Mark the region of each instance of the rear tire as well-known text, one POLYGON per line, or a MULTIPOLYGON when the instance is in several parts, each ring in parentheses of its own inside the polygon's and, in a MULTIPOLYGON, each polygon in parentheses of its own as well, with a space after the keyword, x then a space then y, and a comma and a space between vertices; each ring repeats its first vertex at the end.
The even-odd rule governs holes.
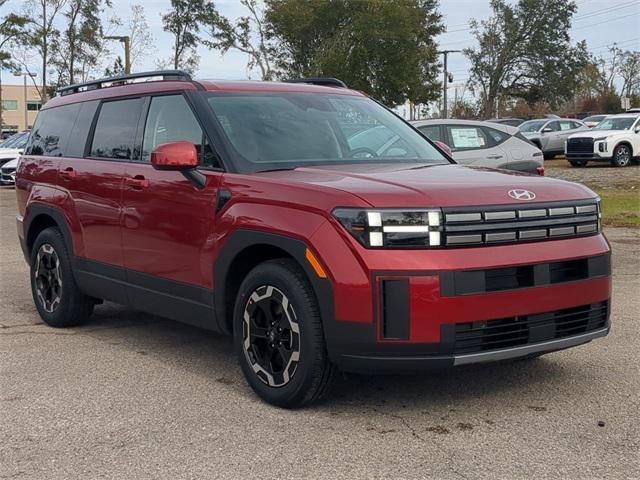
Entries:
POLYGON ((614 150, 611 162, 614 167, 623 167, 628 166, 631 162, 632 156, 630 147, 626 145, 618 145, 614 150))
POLYGON ((334 376, 335 368, 328 359, 319 309, 313 290, 306 276, 296 262, 290 259, 276 259, 262 263, 250 271, 240 286, 234 310, 234 342, 243 372, 249 384, 261 399, 278 407, 297 408, 319 400, 327 391, 334 376))
POLYGON ((587 163, 587 161, 585 160, 570 160, 569 162, 572 167, 577 168, 582 168, 586 167, 587 163))
POLYGON ((62 234, 57 228, 48 228, 39 233, 33 245, 30 257, 30 274, 33 299, 40 316, 47 325, 54 327, 69 327, 78 325, 86 322, 93 312, 95 301, 91 298, 81 293, 76 284, 71 265, 71 259, 66 247, 62 234))

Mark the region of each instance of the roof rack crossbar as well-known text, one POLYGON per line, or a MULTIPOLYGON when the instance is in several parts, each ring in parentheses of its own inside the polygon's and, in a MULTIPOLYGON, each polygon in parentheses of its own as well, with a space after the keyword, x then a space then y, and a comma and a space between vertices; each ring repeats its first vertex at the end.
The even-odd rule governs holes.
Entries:
POLYGON ((153 71, 141 72, 124 75, 103 78, 86 82, 58 88, 56 92, 60 95, 67 95, 78 92, 99 89, 103 87, 103 84, 110 83, 123 84, 130 80, 158 77, 162 77, 162 80, 167 81, 171 80, 192 81, 191 76, 186 72, 179 70, 162 70, 158 71, 153 71))
POLYGON ((287 83, 303 83, 324 86, 343 88, 349 88, 344 81, 335 78, 325 77, 327 78, 317 77, 313 77, 311 78, 300 78, 288 80, 284 81, 287 83))

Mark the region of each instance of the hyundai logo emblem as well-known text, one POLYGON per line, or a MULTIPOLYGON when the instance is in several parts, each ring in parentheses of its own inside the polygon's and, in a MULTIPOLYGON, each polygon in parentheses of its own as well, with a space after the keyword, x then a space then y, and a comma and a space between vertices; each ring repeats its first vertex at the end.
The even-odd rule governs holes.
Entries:
POLYGON ((526 201, 535 199, 536 198, 536 194, 530 191, 521 189, 516 189, 508 191, 508 195, 512 198, 518 200, 522 200, 526 201))

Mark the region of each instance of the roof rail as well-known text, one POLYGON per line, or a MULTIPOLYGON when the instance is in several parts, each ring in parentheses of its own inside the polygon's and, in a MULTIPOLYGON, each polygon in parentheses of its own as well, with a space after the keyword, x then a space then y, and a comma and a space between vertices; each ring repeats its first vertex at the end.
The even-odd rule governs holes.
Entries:
POLYGON ((103 78, 82 83, 58 88, 57 93, 62 96, 80 92, 103 88, 103 84, 115 84, 120 85, 128 83, 131 80, 135 80, 147 78, 160 77, 164 81, 173 80, 192 81, 191 76, 186 72, 179 70, 162 70, 158 71, 149 71, 111 77, 103 78))
POLYGON ((331 78, 314 77, 310 78, 300 78, 288 80, 285 80, 286 83, 303 83, 324 86, 343 88, 349 88, 344 81, 335 78, 331 78))

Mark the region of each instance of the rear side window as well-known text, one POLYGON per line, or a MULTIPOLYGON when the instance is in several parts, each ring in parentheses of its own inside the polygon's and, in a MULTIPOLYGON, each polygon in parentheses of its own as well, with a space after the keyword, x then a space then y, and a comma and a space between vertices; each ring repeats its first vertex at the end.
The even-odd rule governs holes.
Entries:
POLYGON ((95 113, 99 104, 98 100, 87 102, 82 103, 70 136, 66 147, 64 156, 69 157, 76 157, 80 158, 84 156, 85 152, 85 148, 95 113))
POLYGON ((60 156, 66 156, 66 148, 79 112, 81 108, 81 104, 73 104, 42 110, 38 115, 31 135, 25 153, 29 155, 60 156))
POLYGON ((422 126, 417 129, 422 133, 428 138, 433 141, 443 141, 440 126, 422 126))
POLYGON ((191 109, 182 95, 171 95, 152 98, 147 117, 143 142, 142 161, 148 163, 150 162, 151 153, 155 147, 161 144, 174 141, 187 141, 194 144, 199 154, 201 166, 219 168, 220 164, 204 134, 204 133, 191 109))
POLYGON ((497 145, 505 141, 509 138, 509 134, 500 131, 495 129, 486 127, 487 128, 484 128, 485 131, 490 137, 495 142, 492 144, 497 145))
POLYGON ((134 158, 137 152, 133 152, 137 127, 143 104, 142 98, 106 102, 101 105, 90 151, 90 156, 94 157, 127 160, 134 158))
POLYGON ((451 140, 451 147, 456 150, 467 150, 488 148, 493 143, 489 140, 488 135, 484 132, 482 128, 473 126, 446 126, 451 140))

